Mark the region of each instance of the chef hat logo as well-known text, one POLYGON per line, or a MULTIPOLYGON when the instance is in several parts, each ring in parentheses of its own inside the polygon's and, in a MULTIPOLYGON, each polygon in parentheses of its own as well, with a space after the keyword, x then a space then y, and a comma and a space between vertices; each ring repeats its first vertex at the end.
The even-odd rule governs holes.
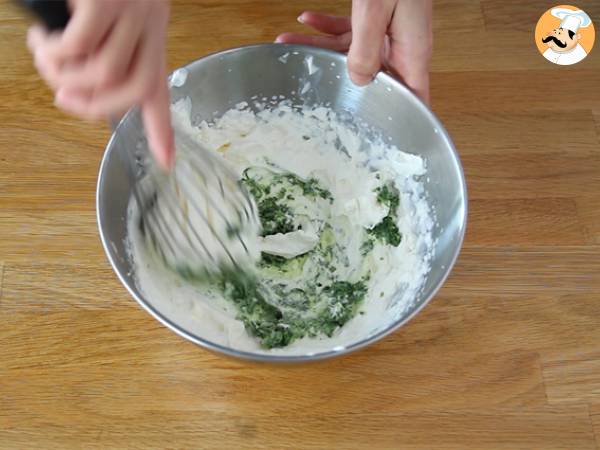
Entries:
POLYGON ((589 16, 582 10, 573 10, 566 8, 562 8, 559 7, 551 9, 551 15, 561 20, 560 24, 560 28, 572 31, 572 32, 577 33, 580 27, 584 28, 591 25, 591 20, 589 16))
POLYGON ((591 17, 583 10, 573 5, 559 5, 549 9, 540 17, 535 30, 535 43, 540 53, 549 61, 558 65, 570 65, 575 64, 585 59, 592 49, 595 38, 595 30, 591 17))

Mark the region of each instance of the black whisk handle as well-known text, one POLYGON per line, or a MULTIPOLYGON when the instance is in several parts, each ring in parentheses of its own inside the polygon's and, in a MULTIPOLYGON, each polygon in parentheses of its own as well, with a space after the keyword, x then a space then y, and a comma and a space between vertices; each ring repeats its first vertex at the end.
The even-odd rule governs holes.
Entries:
POLYGON ((67 2, 66 0, 16 0, 17 3, 27 9, 40 19, 50 31, 58 31, 64 29, 67 25, 70 19, 70 14, 67 2))

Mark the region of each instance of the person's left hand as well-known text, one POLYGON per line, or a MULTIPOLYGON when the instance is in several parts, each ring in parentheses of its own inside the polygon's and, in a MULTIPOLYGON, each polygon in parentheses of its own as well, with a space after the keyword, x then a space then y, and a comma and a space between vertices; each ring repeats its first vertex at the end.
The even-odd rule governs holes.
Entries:
POLYGON ((277 37, 276 42, 311 45, 348 53, 348 68, 350 77, 355 84, 362 85, 369 83, 382 66, 402 80, 419 96, 425 101, 429 102, 429 65, 432 47, 432 0, 354 0, 352 4, 352 17, 338 17, 315 12, 304 12, 297 18, 300 22, 326 34, 327 35, 308 35, 297 33, 283 33, 277 37))

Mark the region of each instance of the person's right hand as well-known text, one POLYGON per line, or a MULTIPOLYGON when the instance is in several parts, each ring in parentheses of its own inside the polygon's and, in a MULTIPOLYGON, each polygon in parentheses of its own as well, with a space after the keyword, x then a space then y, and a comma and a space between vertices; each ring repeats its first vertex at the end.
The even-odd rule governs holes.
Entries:
POLYGON ((62 33, 49 33, 40 25, 31 26, 28 35, 28 46, 34 57, 36 68, 55 93, 55 104, 66 111, 87 119, 103 118, 122 114, 135 104, 140 106, 150 148, 159 164, 165 169, 173 165, 174 151, 173 134, 170 121, 170 100, 166 77, 165 45, 169 8, 167 0, 70 0, 72 18, 62 33))

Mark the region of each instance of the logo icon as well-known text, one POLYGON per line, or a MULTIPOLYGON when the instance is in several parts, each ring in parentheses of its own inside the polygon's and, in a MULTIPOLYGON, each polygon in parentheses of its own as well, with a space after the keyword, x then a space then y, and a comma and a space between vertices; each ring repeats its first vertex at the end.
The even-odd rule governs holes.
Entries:
POLYGON ((566 5, 560 5, 546 11, 538 21, 535 31, 535 39, 538 50, 550 62, 560 65, 570 65, 575 64, 585 59, 592 49, 595 38, 595 30, 591 19, 586 12, 574 6, 566 5))

